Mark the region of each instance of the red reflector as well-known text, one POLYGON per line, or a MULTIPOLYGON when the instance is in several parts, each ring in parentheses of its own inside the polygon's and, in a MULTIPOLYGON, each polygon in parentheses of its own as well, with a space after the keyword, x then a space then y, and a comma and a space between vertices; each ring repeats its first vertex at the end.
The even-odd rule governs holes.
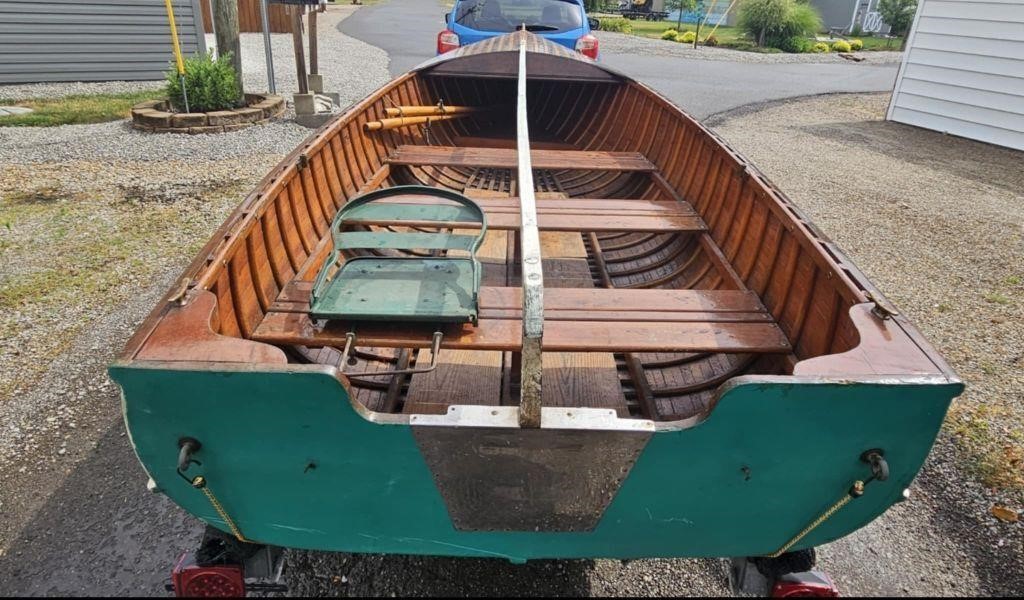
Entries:
POLYGON ((196 564, 193 553, 185 553, 175 566, 172 575, 174 589, 176 597, 245 597, 244 573, 241 566, 235 565, 223 565, 203 567, 196 564))
POLYGON ((596 60, 598 56, 598 49, 599 43, 597 38, 590 34, 588 34, 578 39, 575 46, 575 49, 582 54, 592 59, 596 60))
POLYGON ((806 572, 791 574, 780 577, 776 580, 771 592, 771 597, 778 598, 817 597, 830 598, 840 597, 839 591, 827 575, 819 571, 806 572))
POLYGON ((448 30, 444 30, 439 33, 437 37, 437 53, 442 54, 460 47, 460 41, 458 35, 452 31, 448 30))

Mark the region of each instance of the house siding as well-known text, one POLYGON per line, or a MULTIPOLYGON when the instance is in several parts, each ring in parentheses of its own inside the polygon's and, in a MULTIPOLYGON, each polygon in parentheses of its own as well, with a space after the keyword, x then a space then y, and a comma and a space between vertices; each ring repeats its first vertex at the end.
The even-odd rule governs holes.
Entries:
POLYGON ((1024 150, 1024 3, 1019 0, 921 0, 909 39, 888 112, 890 120, 945 132, 963 137, 1024 150))
MULTIPOLYGON (((24 0, 0 0, 0 84, 64 81, 160 80, 173 58, 170 32, 164 0, 47 0, 43 2, 24 0)), ((198 0, 172 0, 182 51, 186 56, 206 50, 198 0)))

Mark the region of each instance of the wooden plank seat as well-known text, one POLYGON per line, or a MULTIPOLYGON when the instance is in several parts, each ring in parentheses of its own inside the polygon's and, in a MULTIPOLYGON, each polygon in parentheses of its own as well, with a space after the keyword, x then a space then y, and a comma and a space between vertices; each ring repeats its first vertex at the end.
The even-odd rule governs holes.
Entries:
MULTIPOLYGON (((788 353, 791 345, 753 292, 732 290, 589 289, 551 288, 544 292, 545 330, 543 347, 545 352, 668 352, 788 353)), ((320 346, 344 345, 346 333, 355 330, 359 345, 389 347, 429 347, 435 330, 444 332, 442 348, 484 350, 520 351, 522 346, 522 293, 520 288, 502 287, 480 287, 478 325, 452 323, 438 325, 428 324, 342 321, 313 322, 308 313, 311 283, 295 281, 286 287, 252 335, 255 340, 277 344, 320 346)))
MULTIPOLYGON (((686 202, 632 199, 537 198, 538 229, 542 231, 642 232, 653 233, 706 231, 707 227, 691 206, 686 202)), ((386 200, 389 205, 402 212, 402 224, 423 227, 443 225, 454 228, 472 227, 472 223, 464 207, 453 205, 439 207, 435 198, 408 194, 386 200)), ((519 199, 514 197, 475 196, 471 190, 467 190, 467 196, 474 200, 485 212, 488 228, 498 230, 513 230, 521 227, 519 199)), ((395 213, 379 203, 355 215, 351 215, 349 220, 354 224, 379 226, 393 224, 395 213)))
MULTIPOLYGON (((466 167, 518 169, 517 150, 510 148, 496 148, 412 145, 399 145, 385 161, 392 165, 466 167)), ((561 170, 584 169, 591 171, 629 171, 654 172, 657 167, 639 152, 621 152, 537 149, 531 151, 532 168, 561 170)))

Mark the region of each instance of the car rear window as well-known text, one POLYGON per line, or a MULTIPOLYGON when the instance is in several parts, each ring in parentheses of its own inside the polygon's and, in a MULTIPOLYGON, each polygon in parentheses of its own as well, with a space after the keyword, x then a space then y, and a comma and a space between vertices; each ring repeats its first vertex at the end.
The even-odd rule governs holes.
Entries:
POLYGON ((539 33, 567 31, 582 27, 583 17, 580 5, 571 0, 461 0, 455 8, 453 20, 460 25, 482 31, 506 32, 515 31, 525 24, 527 30, 539 33))

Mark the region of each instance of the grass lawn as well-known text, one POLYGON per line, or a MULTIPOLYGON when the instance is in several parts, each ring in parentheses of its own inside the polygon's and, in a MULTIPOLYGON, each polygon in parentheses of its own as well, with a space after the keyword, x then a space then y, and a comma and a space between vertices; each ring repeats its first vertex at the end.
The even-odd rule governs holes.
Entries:
MULTIPOLYGON (((774 49, 755 48, 740 28, 722 25, 713 33, 721 46, 744 50, 767 52, 778 51, 774 49)), ((632 35, 658 39, 665 30, 671 28, 676 29, 676 21, 667 20, 663 21, 630 20, 632 27, 632 35)), ((863 51, 878 50, 900 50, 900 40, 877 37, 860 37, 864 45, 863 51)), ((709 23, 701 27, 700 38, 704 39, 714 28, 714 23, 709 23)), ((696 24, 683 22, 678 31, 696 31, 696 24)), ((602 19, 614 18, 619 15, 599 14, 598 17, 602 19)))
POLYGON ((69 124, 99 123, 127 118, 133 105, 146 100, 164 98, 166 93, 161 89, 115 94, 78 95, 59 98, 36 98, 21 100, 0 100, 0 105, 11 105, 27 107, 33 109, 33 113, 0 117, 0 126, 55 126, 69 124))

